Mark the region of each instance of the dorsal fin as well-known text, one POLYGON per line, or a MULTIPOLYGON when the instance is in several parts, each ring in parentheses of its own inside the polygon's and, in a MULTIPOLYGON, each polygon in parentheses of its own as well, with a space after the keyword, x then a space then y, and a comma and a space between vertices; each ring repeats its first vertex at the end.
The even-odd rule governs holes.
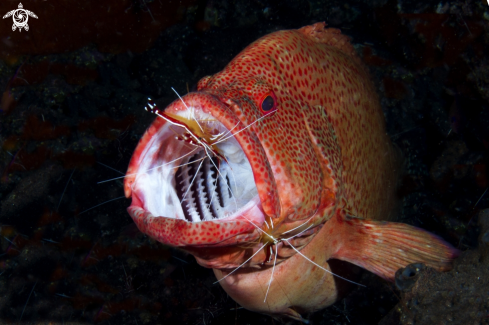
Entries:
POLYGON ((352 45, 351 45, 349 36, 342 34, 340 30, 335 28, 324 28, 328 25, 324 22, 319 22, 312 25, 305 26, 299 29, 298 31, 318 43, 321 43, 336 47, 337 48, 349 56, 362 66, 363 64, 357 53, 352 45))

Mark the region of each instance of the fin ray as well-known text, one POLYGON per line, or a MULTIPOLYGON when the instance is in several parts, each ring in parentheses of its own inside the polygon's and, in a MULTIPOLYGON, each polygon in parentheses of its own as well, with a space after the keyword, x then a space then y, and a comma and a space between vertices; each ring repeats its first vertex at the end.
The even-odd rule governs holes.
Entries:
POLYGON ((366 220, 355 218, 350 218, 339 215, 336 218, 345 218, 337 223, 345 226, 343 230, 348 233, 345 241, 338 246, 338 250, 332 257, 347 261, 364 268, 390 281, 394 281, 395 271, 412 263, 423 263, 439 271, 446 271, 451 269, 453 260, 460 252, 437 236, 416 227, 400 223, 366 220))

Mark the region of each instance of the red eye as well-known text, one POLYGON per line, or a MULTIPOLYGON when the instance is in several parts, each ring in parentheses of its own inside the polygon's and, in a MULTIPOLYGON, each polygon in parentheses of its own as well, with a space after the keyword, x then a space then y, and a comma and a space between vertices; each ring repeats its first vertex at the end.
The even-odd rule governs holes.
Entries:
POLYGON ((261 108, 262 112, 267 113, 271 112, 277 109, 277 106, 276 99, 273 93, 271 93, 264 97, 264 98, 261 103, 261 108))

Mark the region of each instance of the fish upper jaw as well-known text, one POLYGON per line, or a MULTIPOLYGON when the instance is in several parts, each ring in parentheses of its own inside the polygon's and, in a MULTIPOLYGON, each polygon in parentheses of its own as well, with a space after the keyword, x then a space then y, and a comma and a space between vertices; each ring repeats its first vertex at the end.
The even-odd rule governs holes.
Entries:
POLYGON ((183 97, 184 104, 177 100, 165 109, 164 113, 177 119, 191 121, 199 121, 194 125, 202 130, 198 132, 210 133, 214 136, 220 135, 219 140, 214 142, 212 148, 189 142, 188 132, 179 125, 175 125, 161 117, 157 118, 142 137, 131 160, 124 184, 125 195, 132 198, 132 205, 127 209, 141 231, 161 242, 177 246, 198 245, 231 245, 238 242, 256 240, 261 235, 256 227, 261 227, 266 216, 279 215, 279 208, 276 187, 271 170, 263 150, 257 150, 258 140, 223 103, 211 95, 200 92, 189 94, 183 97), (222 158, 213 154, 213 150, 220 153, 222 158), (238 134, 230 137, 230 130, 238 134))

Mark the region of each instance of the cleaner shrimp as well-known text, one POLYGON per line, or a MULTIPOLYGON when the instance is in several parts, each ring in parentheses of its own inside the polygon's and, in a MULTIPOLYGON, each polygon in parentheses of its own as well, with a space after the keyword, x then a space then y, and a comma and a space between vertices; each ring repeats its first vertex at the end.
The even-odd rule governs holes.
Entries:
MULTIPOLYGON (((272 270, 263 303, 265 303, 267 299, 271 284, 272 284, 278 253, 277 245, 282 242, 287 243, 296 253, 309 262, 322 270, 338 278, 348 282, 363 287, 367 287, 364 285, 353 281, 336 274, 314 262, 293 245, 290 240, 301 235, 315 225, 313 224, 309 225, 298 233, 287 238, 275 238, 273 235, 262 229, 248 218, 244 217, 244 218, 266 237, 268 237, 260 248, 245 261, 226 275, 213 284, 217 284, 240 269, 262 250, 267 248, 271 251, 267 262, 271 262, 271 256, 274 256, 273 260, 272 270)), ((283 233, 284 234, 293 231, 306 225, 312 220, 315 215, 314 213, 313 215, 300 225, 283 233)), ((273 230, 273 219, 268 222, 265 220, 268 230, 273 230)))

